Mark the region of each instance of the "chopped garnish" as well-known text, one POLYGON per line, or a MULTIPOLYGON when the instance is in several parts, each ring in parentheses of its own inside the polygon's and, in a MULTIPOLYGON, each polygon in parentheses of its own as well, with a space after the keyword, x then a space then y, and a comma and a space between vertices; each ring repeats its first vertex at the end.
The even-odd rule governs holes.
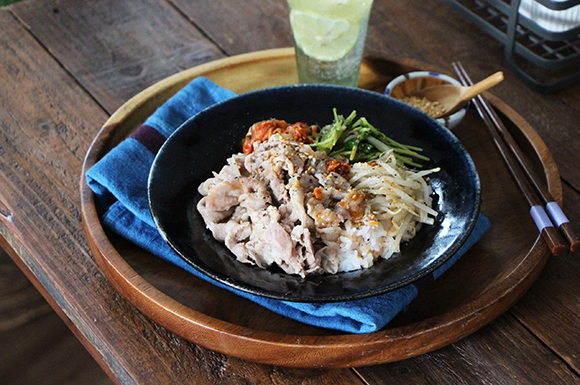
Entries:
POLYGON ((316 126, 310 126, 305 123, 300 122, 292 124, 288 124, 285 120, 270 119, 253 124, 249 129, 243 141, 243 153, 247 155, 253 152, 254 143, 260 143, 268 140, 274 133, 285 133, 290 135, 295 140, 301 143, 310 144, 312 140, 311 136, 316 134, 316 126))
POLYGON ((335 172, 344 177, 348 176, 349 170, 350 172, 351 167, 349 164, 341 162, 335 159, 333 159, 327 162, 327 171, 328 173, 335 172))
POLYGON ((429 158, 421 154, 422 149, 414 146, 401 144, 385 135, 368 122, 364 117, 355 121, 356 111, 352 112, 346 119, 334 109, 334 122, 323 127, 315 137, 311 146, 332 156, 340 155, 347 158, 351 162, 366 162, 377 159, 381 154, 392 150, 400 166, 419 168, 423 167, 416 160, 428 161, 429 158))

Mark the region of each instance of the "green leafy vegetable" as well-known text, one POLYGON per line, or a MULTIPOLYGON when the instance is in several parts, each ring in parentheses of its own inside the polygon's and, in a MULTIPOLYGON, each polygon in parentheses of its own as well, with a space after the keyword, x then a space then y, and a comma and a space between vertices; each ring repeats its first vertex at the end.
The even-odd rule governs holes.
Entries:
POLYGON ((429 158, 421 154, 422 149, 414 146, 404 145, 393 140, 381 132, 368 122, 364 117, 355 121, 357 111, 353 111, 346 119, 342 115, 338 115, 336 109, 333 109, 334 120, 331 124, 324 126, 316 137, 311 145, 320 151, 324 151, 331 156, 340 155, 345 157, 352 162, 368 162, 376 159, 383 153, 387 151, 392 150, 400 166, 413 167, 423 167, 414 160, 421 160, 428 161, 429 158))

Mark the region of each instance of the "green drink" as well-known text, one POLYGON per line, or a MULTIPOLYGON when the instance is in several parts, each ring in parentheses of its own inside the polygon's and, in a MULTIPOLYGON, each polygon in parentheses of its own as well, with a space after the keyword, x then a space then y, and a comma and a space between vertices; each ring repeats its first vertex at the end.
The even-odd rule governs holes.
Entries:
POLYGON ((297 66, 300 83, 321 83, 342 85, 356 87, 358 82, 359 73, 370 13, 373 0, 288 0, 290 11, 290 19, 295 45, 297 66))

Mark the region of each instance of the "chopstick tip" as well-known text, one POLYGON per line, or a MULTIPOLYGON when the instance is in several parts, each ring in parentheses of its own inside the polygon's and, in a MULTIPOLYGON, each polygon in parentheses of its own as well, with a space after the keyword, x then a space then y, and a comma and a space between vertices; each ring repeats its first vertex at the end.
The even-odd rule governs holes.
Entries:
MULTIPOLYGON (((565 238, 570 245, 570 251, 575 252, 580 250, 580 240, 577 235, 577 234, 569 221, 568 222, 566 217, 566 222, 560 224, 558 228, 565 237, 565 238)), ((563 213, 562 214, 560 208, 560 215, 565 217, 563 213)), ((551 209, 554 209, 554 206, 551 206, 551 209)), ((559 209, 559 205, 555 208, 559 209)))
POLYGON ((560 256, 564 254, 567 250, 567 247, 563 245, 557 245, 552 248, 552 254, 555 256, 560 256))
POLYGON ((544 238, 553 256, 558 256, 563 255, 567 250, 567 246, 562 241, 559 235, 557 230, 552 226, 546 226, 541 230, 541 234, 544 238))

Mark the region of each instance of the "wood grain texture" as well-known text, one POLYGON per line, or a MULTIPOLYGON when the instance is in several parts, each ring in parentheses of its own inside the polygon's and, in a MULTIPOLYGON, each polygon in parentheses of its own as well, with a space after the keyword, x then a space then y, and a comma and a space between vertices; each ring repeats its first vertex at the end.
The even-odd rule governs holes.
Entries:
POLYGON ((263 1, 257 0, 252 0, 240 2, 232 1, 218 2, 210 0, 200 0, 193 2, 185 0, 171 0, 195 25, 206 33, 209 38, 219 46, 229 55, 234 55, 253 51, 292 46, 293 42, 288 16, 289 12, 286 0, 263 1))
POLYGON ((516 319, 510 316, 503 316, 479 332, 480 336, 484 337, 485 343, 480 343, 481 339, 465 339, 428 355, 424 355, 412 360, 405 360, 394 363, 355 369, 371 384, 441 384, 446 383, 483 384, 576 384, 578 380, 574 371, 567 367, 566 363, 551 352, 542 348, 542 342, 530 338, 527 330, 520 325, 516 319), (540 370, 533 369, 541 366, 540 370))
POLYGON ((0 249, 0 332, 9 332, 14 329, 52 311, 50 307, 22 272, 18 268, 7 255, 4 250, 0 249))
POLYGON ((42 383, 48 385, 79 384, 109 385, 113 383, 99 367, 94 362, 92 358, 59 318, 53 313, 48 313, 10 332, 4 332, 0 333, 4 346, 11 346, 11 349, 2 349, 0 355, 1 361, 0 373, 4 385, 12 385, 42 383))
POLYGON ((58 384, 79 385, 87 384, 104 385, 113 383, 104 371, 102 371, 84 347, 70 331, 41 295, 3 249, 0 249, 0 339, 2 347, 0 351, 0 376, 3 385, 39 384, 54 385, 58 384))
MULTIPOLYGON (((370 372, 290 370, 248 363, 198 348, 151 322, 119 296, 93 263, 81 226, 77 185, 82 157, 107 116, 133 95, 160 79, 202 62, 226 55, 291 45, 289 31, 276 27, 284 23, 284 1, 249 0, 239 7, 234 0, 187 2, 144 1, 128 2, 111 0, 94 2, 56 1, 43 2, 29 0, 0 11, 0 187, 0 229, 52 301, 72 318, 67 322, 83 331, 79 336, 123 383, 156 383, 170 378, 185 383, 211 383, 218 380, 227 383, 378 383, 385 377, 396 383, 486 383, 486 374, 500 383, 526 382, 535 373, 548 383, 578 383, 578 332, 576 327, 577 255, 571 254, 559 259, 551 258, 533 288, 505 315, 489 326, 447 348, 398 363, 375 366, 370 372), (80 293, 79 300, 69 301, 65 293, 80 293), (141 61, 143 53, 156 60, 141 61), (486 364, 478 365, 480 355, 486 364), (495 358, 495 369, 488 361, 495 358), (534 358, 528 365, 527 355, 534 358)), ((502 45, 436 0, 375 0, 367 43, 368 51, 382 58, 407 57, 451 70, 450 61, 460 60, 475 80, 503 69, 507 79, 492 91, 531 124, 547 145, 564 180, 569 184, 564 194, 564 207, 576 227, 580 224, 577 209, 579 191, 577 122, 580 94, 577 86, 550 96, 538 95, 525 87, 507 71, 502 45)), ((469 277, 492 281, 495 272, 481 273, 475 260, 466 278, 448 271, 450 279, 464 279, 465 299, 472 295, 469 277)), ((437 306, 453 307, 453 300, 437 304, 427 298, 397 322, 404 323, 407 317, 438 312, 437 306)), ((497 178, 489 171, 485 188, 513 187, 504 172, 497 178)), ((156 282, 172 295, 171 286, 181 275, 169 269, 156 282)), ((527 238, 534 225, 511 216, 510 224, 522 227, 516 243, 527 238)), ((522 210, 522 200, 515 194, 510 196, 507 209, 522 210)), ((152 277, 159 265, 149 259, 143 265, 152 277)), ((510 236, 494 225, 495 236, 508 243, 510 236)), ((234 322, 252 322, 240 314, 227 320, 234 322)), ((449 293, 443 284, 428 293, 449 293)), ((497 199, 495 190, 486 200, 497 199)))
POLYGON ((80 6, 74 0, 62 1, 26 1, 13 6, 14 11, 36 38, 43 42, 54 56, 97 101, 111 114, 126 100, 148 86, 170 75, 195 65, 222 57, 222 53, 176 10, 165 1, 145 0, 123 2, 107 0, 91 1, 80 6))
MULTIPOLYGON (((101 268, 123 296, 155 321, 190 341, 220 352, 252 361, 294 367, 337 367, 369 365, 400 360, 440 348, 472 333, 505 311, 524 293, 540 272, 548 256, 545 244, 537 241, 532 221, 528 220, 528 232, 517 232, 519 218, 526 215, 527 205, 521 200, 497 154, 493 155, 493 147, 483 128, 483 123, 471 113, 467 122, 454 130, 474 159, 484 186, 482 211, 494 222, 494 230, 482 241, 487 247, 473 249, 453 268, 455 279, 444 276, 437 283, 441 291, 430 290, 413 304, 405 316, 405 322, 394 321, 395 327, 388 327, 381 331, 358 336, 339 333, 318 332, 313 328, 280 321, 278 317, 254 305, 249 317, 247 308, 253 305, 197 279, 186 279, 195 282, 195 288, 185 281, 173 287, 177 279, 168 280, 162 291, 149 282, 158 280, 155 273, 164 269, 143 269, 144 253, 122 242, 122 254, 102 229, 90 189, 81 183, 83 218, 91 248, 101 268), (512 215, 505 215, 505 204, 512 205, 512 215), (457 294, 457 288, 465 286, 471 289, 457 294), (196 293, 186 299, 181 293, 196 293), (528 235, 517 242, 516 237, 522 234, 528 235), (432 308, 428 303, 437 303, 437 309, 432 308), (511 258, 500 261, 506 255, 511 258), (229 306, 214 306, 218 303, 229 306)), ((257 85, 264 87, 279 81, 291 84, 295 78, 293 50, 268 50, 249 55, 229 58, 183 72, 151 87, 130 100, 107 121, 87 155, 84 168, 88 169, 122 138, 137 128, 134 122, 143 120, 154 109, 152 105, 175 92, 176 85, 199 76, 208 76, 219 84, 221 79, 228 79, 229 88, 238 93, 250 91, 257 85), (262 67, 266 67, 279 74, 274 80, 262 67)), ((543 167, 539 172, 546 172, 555 196, 561 196, 561 188, 557 171, 543 143, 531 128, 504 103, 495 99, 494 103, 503 114, 506 124, 528 141, 533 155, 543 167)), ((372 76, 365 61, 360 84, 367 84, 367 78, 376 79, 389 77, 390 72, 372 76)), ((406 67, 407 72, 425 64, 399 63, 395 65, 384 64, 383 68, 406 67)))
MULTIPOLYGON (((580 372, 580 358, 573 347, 580 342, 580 325, 578 325, 576 313, 580 312, 580 305, 578 301, 578 292, 580 292, 580 283, 577 278, 580 273, 580 253, 575 252, 559 257, 551 257, 537 282, 532 287, 530 293, 524 296, 512 310, 513 314, 525 323, 526 327, 533 331, 541 341, 564 357, 574 371, 580 372)), ((564 209, 571 218, 580 218, 580 198, 576 192, 567 187, 564 191, 565 199, 564 209)), ((578 226, 578 220, 574 224, 578 226)))
POLYGON ((241 381, 304 383, 361 383, 352 371, 319 371, 309 372, 276 370, 264 365, 249 364, 203 349, 173 335, 141 314, 118 294, 99 270, 93 260, 83 234, 79 208, 78 184, 83 156, 99 126, 105 121, 107 116, 99 106, 34 39, 9 12, 0 11, 2 63, 4 81, 0 83, 0 102, 5 107, 0 113, 2 128, 0 135, 1 206, 0 231, 30 272, 44 289, 63 317, 74 325, 82 341, 91 347, 96 359, 122 383, 168 383, 172 381, 203 384, 237 384, 241 381), (18 85, 20 99, 10 97, 18 85))
POLYGON ((577 135, 576 120, 571 117, 580 115, 580 98, 578 91, 580 84, 552 95, 543 95, 532 91, 516 78, 510 70, 504 57, 503 45, 472 24, 458 13, 437 0, 418 1, 391 0, 389 1, 374 1, 366 49, 372 52, 387 57, 391 55, 416 59, 447 70, 453 75, 451 61, 461 61, 474 81, 479 80, 499 70, 504 72, 506 79, 493 89, 493 94, 508 102, 514 110, 523 115, 530 124, 545 141, 556 161, 563 179, 571 184, 576 190, 580 190, 580 174, 571 162, 580 152, 580 142, 577 135))

